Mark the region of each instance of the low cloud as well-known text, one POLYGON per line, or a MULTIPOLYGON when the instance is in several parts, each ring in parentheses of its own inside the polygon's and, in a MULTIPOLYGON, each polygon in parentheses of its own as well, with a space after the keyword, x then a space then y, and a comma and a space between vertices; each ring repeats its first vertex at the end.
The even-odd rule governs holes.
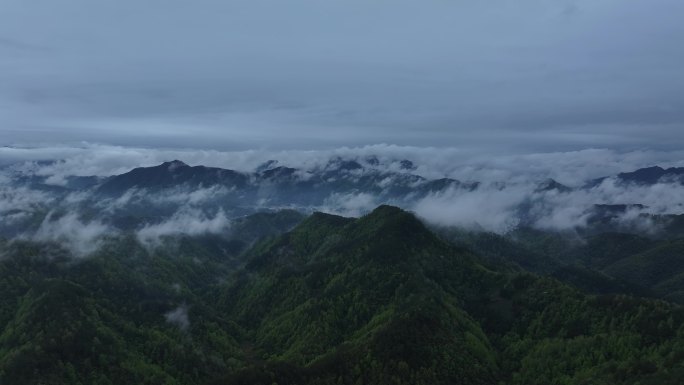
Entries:
POLYGON ((76 213, 69 213, 65 215, 57 217, 52 211, 45 218, 36 232, 28 237, 30 240, 45 242, 58 242, 62 244, 78 256, 85 256, 97 250, 101 246, 104 236, 113 235, 117 232, 99 220, 87 221, 81 220, 76 213))
MULTIPOLYGON (((54 184, 71 176, 104 176, 126 172, 135 167, 157 165, 163 161, 181 159, 193 165, 215 166, 249 172, 270 159, 278 159, 277 165, 298 168, 297 177, 310 176, 312 171, 324 172, 329 165, 341 159, 354 160, 364 166, 364 170, 353 168, 335 175, 353 187, 314 202, 297 202, 298 207, 304 211, 317 210, 348 216, 361 216, 383 203, 396 204, 413 211, 430 222, 504 233, 522 224, 553 230, 564 230, 587 226, 591 220, 595 205, 640 205, 615 215, 614 221, 619 224, 653 227, 648 215, 684 214, 684 188, 679 180, 664 180, 652 185, 625 184, 609 177, 593 188, 581 188, 588 180, 657 164, 664 167, 684 166, 684 151, 661 152, 641 151, 620 152, 604 149, 588 149, 580 151, 517 155, 480 156, 457 149, 382 145, 314 151, 237 151, 231 152, 146 149, 86 144, 81 147, 15 148, 0 148, 0 159, 9 165, 0 170, 0 220, 7 224, 20 221, 35 213, 41 218, 51 209, 56 207, 65 212, 76 212, 82 207, 95 208, 100 214, 97 220, 85 221, 74 213, 60 217, 51 214, 41 224, 35 235, 44 240, 62 240, 80 254, 91 251, 87 244, 97 244, 98 236, 107 232, 108 215, 135 215, 155 217, 156 222, 139 225, 136 234, 139 240, 149 246, 158 245, 163 237, 181 234, 194 235, 223 232, 230 227, 230 219, 220 206, 233 215, 224 198, 235 192, 223 186, 207 186, 199 187, 177 186, 152 193, 144 189, 131 189, 119 197, 93 202, 91 190, 66 193, 57 190, 30 188, 28 184, 12 184, 13 180, 34 180, 36 176, 54 184), (393 179, 384 177, 389 171, 401 176, 411 173, 430 179, 447 177, 460 180, 481 182, 476 189, 454 187, 422 196, 416 191, 403 199, 387 202, 393 179), (352 182, 370 174, 374 177, 373 193, 354 190, 352 182), (574 189, 568 190, 539 190, 539 182, 550 177, 574 189), (406 167, 401 160, 409 160, 413 167, 406 167), (140 215, 138 208, 150 209, 140 215)), ((277 184, 264 183, 259 191, 263 196, 261 210, 288 206, 289 202, 270 198, 274 196, 282 197, 277 184)))
POLYGON ((207 187, 190 188, 186 186, 180 186, 164 189, 153 193, 146 189, 131 188, 118 197, 109 199, 103 199, 96 203, 97 207, 107 212, 111 213, 133 204, 143 204, 155 206, 168 205, 178 207, 182 207, 187 206, 192 207, 204 205, 218 200, 230 193, 230 189, 219 185, 207 187))
POLYGON ((188 189, 181 187, 166 189, 153 195, 147 195, 148 199, 156 203, 161 204, 195 205, 206 203, 218 199, 219 197, 224 196, 230 192, 230 190, 224 186, 217 186, 203 187, 195 189, 188 189))
POLYGON ((655 232, 654 223, 648 216, 670 214, 684 214, 684 186, 678 183, 659 183, 652 185, 626 184, 614 178, 609 178, 593 188, 564 191, 553 190, 543 191, 537 190, 538 185, 532 182, 511 184, 502 186, 496 184, 484 185, 474 190, 453 189, 429 195, 409 208, 431 223, 465 227, 501 233, 511 230, 522 223, 541 229, 563 231, 587 226, 592 217, 596 214, 597 205, 624 205, 628 209, 614 212, 612 222, 617 225, 655 232))
POLYGON ((502 233, 515 228, 519 222, 517 211, 518 207, 523 203, 528 196, 524 188, 515 187, 504 189, 496 188, 492 186, 487 186, 473 191, 455 188, 451 188, 443 192, 432 194, 418 201, 412 208, 415 213, 430 222, 442 225, 450 225, 487 230, 502 233))
POLYGON ((34 211, 42 207, 49 205, 55 201, 56 197, 49 193, 36 190, 25 187, 0 187, 0 215, 7 212, 24 211, 34 211))
POLYGON ((189 307, 185 304, 179 306, 172 311, 168 312, 164 315, 167 322, 179 328, 180 330, 185 331, 190 327, 190 322, 188 313, 189 307))
POLYGON ((227 230, 230 226, 230 221, 222 210, 219 209, 213 216, 208 215, 202 211, 197 209, 180 209, 167 220, 154 224, 149 224, 137 231, 137 238, 144 244, 151 246, 158 245, 163 237, 182 234, 189 235, 197 235, 211 233, 220 233, 227 230))
POLYGON ((411 172, 431 179, 449 177, 465 181, 519 181, 552 178, 569 185, 580 185, 587 180, 654 165, 667 166, 684 166, 684 151, 618 151, 607 149, 588 149, 576 151, 524 154, 483 155, 466 149, 404 146, 381 144, 357 147, 344 147, 327 150, 305 151, 292 150, 286 151, 253 150, 239 151, 191 150, 176 149, 165 150, 90 144, 79 147, 50 147, 30 148, 0 147, 0 164, 12 164, 12 171, 59 181, 69 176, 107 176, 124 173, 136 167, 154 166, 173 159, 179 159, 191 165, 201 165, 231 169, 243 172, 251 172, 268 160, 277 159, 279 166, 293 167, 307 171, 325 168, 330 160, 338 157, 357 160, 366 166, 381 171, 404 171, 398 161, 405 159, 412 161, 417 167, 411 172), (367 161, 371 156, 378 159, 372 164, 367 161), (56 161, 47 163, 37 161, 56 161))
POLYGON ((327 213, 350 217, 358 217, 369 212, 382 203, 373 194, 363 193, 339 194, 336 193, 331 195, 318 210, 327 213))

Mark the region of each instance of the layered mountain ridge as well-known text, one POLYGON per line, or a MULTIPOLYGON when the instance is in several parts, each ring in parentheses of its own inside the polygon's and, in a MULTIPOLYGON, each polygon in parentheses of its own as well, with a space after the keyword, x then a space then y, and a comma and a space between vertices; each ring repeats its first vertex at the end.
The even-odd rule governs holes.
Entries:
MULTIPOLYGON (((684 372, 684 312, 676 304, 615 294, 592 296, 550 277, 546 278, 494 262, 486 252, 455 245, 435 234, 412 214, 393 206, 381 206, 359 219, 316 212, 292 228, 280 214, 260 214, 232 232, 241 243, 232 246, 219 239, 196 236, 170 240, 162 247, 150 249, 132 237, 113 239, 96 253, 74 263, 73 257, 48 252, 50 247, 27 241, 2 245, 0 315, 0 382, 38 383, 261 384, 504 384, 677 384, 684 372), (275 225, 265 239, 250 247, 251 228, 262 228, 269 223, 275 225)), ((615 261, 608 245, 591 256, 600 265, 615 261)))
POLYGON ((397 160, 383 164, 375 157, 348 159, 338 157, 309 169, 298 169, 281 165, 276 159, 266 162, 249 173, 214 167, 192 166, 176 159, 156 166, 136 168, 126 173, 105 177, 90 176, 54 178, 24 171, 6 172, 5 198, 17 202, 11 211, 0 211, 7 225, 0 225, 0 233, 11 237, 50 223, 62 213, 76 213, 79 218, 95 217, 118 230, 158 225, 190 214, 199 222, 225 216, 229 220, 258 212, 288 208, 310 213, 317 210, 352 216, 364 214, 379 204, 392 204, 415 212, 429 221, 502 233, 522 227, 561 231, 604 232, 613 229, 635 233, 680 232, 684 205, 680 204, 662 207, 662 191, 672 190, 675 195, 681 186, 682 169, 652 167, 597 180, 580 187, 567 186, 548 178, 524 181, 460 181, 449 177, 427 178, 418 174, 418 167, 409 160, 397 160), (484 205, 482 212, 472 211, 472 205, 484 205))

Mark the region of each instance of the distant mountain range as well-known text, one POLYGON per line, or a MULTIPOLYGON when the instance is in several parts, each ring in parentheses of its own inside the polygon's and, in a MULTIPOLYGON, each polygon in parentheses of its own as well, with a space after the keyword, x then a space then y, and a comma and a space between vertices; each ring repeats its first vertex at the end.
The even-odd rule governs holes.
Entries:
POLYGON ((332 194, 365 193, 374 194, 385 200, 396 200, 419 199, 427 194, 445 190, 449 188, 475 189, 478 183, 463 183, 457 180, 446 178, 431 180, 426 179, 410 172, 414 168, 408 160, 401 161, 399 171, 393 172, 381 171, 371 168, 365 168, 359 162, 352 160, 334 159, 321 169, 306 171, 277 165, 277 161, 270 161, 261 166, 253 173, 242 173, 231 170, 199 166, 192 167, 178 160, 167 162, 155 167, 138 168, 124 174, 108 178, 98 184, 93 184, 97 193, 108 195, 120 195, 131 189, 148 189, 152 191, 174 187, 204 188, 219 186, 232 190, 244 199, 252 198, 251 203, 248 199, 244 204, 256 204, 256 200, 266 200, 274 204, 293 204, 307 206, 319 205, 332 194))
MULTIPOLYGON (((105 178, 96 176, 78 177, 69 177, 63 188, 73 190, 96 188, 98 193, 106 195, 122 194, 133 188, 157 190, 165 188, 184 186, 198 188, 218 185, 248 191, 259 190, 259 186, 289 186, 290 191, 307 190, 313 187, 328 192, 340 192, 356 191, 382 194, 391 198, 400 198, 402 194, 418 197, 452 188, 477 189, 482 183, 477 181, 465 182, 450 178, 427 179, 414 173, 416 167, 408 160, 399 160, 395 171, 377 168, 377 158, 371 157, 362 164, 355 160, 333 159, 324 167, 311 170, 302 170, 278 165, 278 161, 272 160, 264 163, 251 174, 228 169, 200 166, 190 166, 179 160, 175 160, 163 163, 157 166, 136 168, 126 173, 105 178)), ((652 185, 659 183, 673 183, 684 184, 684 168, 663 168, 656 166, 596 179, 579 188, 584 189, 595 187, 608 180, 623 184, 652 185)), ((536 191, 553 191, 566 192, 576 189, 562 184, 552 179, 545 179, 537 182, 536 191)), ((45 183, 45 177, 16 178, 23 184, 56 188, 60 185, 45 183)), ((498 183, 502 188, 506 186, 504 181, 498 183)))
MULTIPOLYGON (((644 168, 631 172, 621 173, 613 178, 620 183, 627 184, 652 185, 663 182, 668 183, 673 183, 684 184, 684 168, 669 168, 665 169, 657 166, 644 168)), ((589 187, 593 187, 610 178, 608 176, 591 181, 588 185, 589 187)))
MULTIPOLYGON (((481 186, 481 182, 475 181, 465 182, 450 178, 428 179, 415 174, 416 168, 410 160, 395 161, 399 165, 389 172, 387 167, 378 169, 379 160, 375 157, 370 157, 362 161, 337 158, 331 160, 323 167, 310 170, 304 170, 282 166, 275 160, 268 161, 256 168, 254 173, 245 173, 228 169, 200 166, 190 166, 179 160, 165 162, 157 166, 136 168, 126 173, 109 177, 88 176, 84 177, 69 176, 63 184, 47 183, 44 176, 16 174, 13 182, 37 188, 59 190, 78 190, 94 188, 98 194, 114 196, 123 194, 131 189, 144 189, 157 190, 176 187, 205 188, 213 186, 223 186, 249 192, 258 192, 261 187, 288 187, 284 192, 304 192, 316 187, 322 196, 327 192, 365 192, 377 194, 392 199, 401 199, 408 195, 413 199, 452 188, 474 190, 481 186)), ((684 183, 684 168, 663 168, 656 166, 591 180, 579 189, 593 188, 608 180, 623 184, 653 185, 659 183, 684 183)), ((545 179, 537 182, 536 191, 553 191, 566 192, 578 189, 566 186, 552 179, 545 179)), ((505 188, 506 182, 498 182, 499 188, 505 188)), ((289 199, 274 197, 285 202, 289 199)))
POLYGON ((674 223, 678 230, 680 221, 677 216, 684 208, 673 207, 673 212, 649 211, 651 202, 624 201, 630 194, 622 194, 620 203, 610 201, 611 195, 602 191, 604 183, 611 183, 627 192, 631 189, 652 186, 660 182, 679 187, 683 182, 684 168, 669 168, 651 167, 594 180, 580 187, 566 186, 553 179, 534 181, 462 181, 446 177, 431 179, 418 175, 416 166, 410 160, 398 160, 382 165, 376 156, 362 159, 333 158, 325 164, 311 169, 297 169, 280 165, 276 160, 267 161, 251 173, 213 167, 191 166, 179 160, 169 161, 157 166, 136 168, 123 174, 106 177, 92 176, 67 176, 56 181, 47 176, 21 172, 9 172, 9 189, 21 189, 42 195, 27 208, 18 207, 7 215, 12 215, 13 221, 0 226, 0 234, 15 235, 27 228, 36 228, 49 212, 77 212, 83 217, 96 212, 99 219, 120 229, 130 229, 160 222, 171 217, 181 209, 190 207, 201 211, 205 217, 213 217, 219 211, 228 218, 236 218, 262 211, 292 209, 307 213, 319 210, 350 215, 362 214, 381 204, 390 204, 421 213, 419 208, 435 199, 445 207, 463 197, 508 193, 520 200, 505 209, 511 212, 507 229, 529 226, 550 226, 547 219, 557 217, 562 204, 576 205, 573 193, 581 197, 581 206, 561 208, 574 210, 577 223, 561 226, 594 228, 598 231, 620 227, 620 231, 642 232, 642 223, 657 224, 661 229, 674 223), (596 201, 589 201, 596 194, 596 201))

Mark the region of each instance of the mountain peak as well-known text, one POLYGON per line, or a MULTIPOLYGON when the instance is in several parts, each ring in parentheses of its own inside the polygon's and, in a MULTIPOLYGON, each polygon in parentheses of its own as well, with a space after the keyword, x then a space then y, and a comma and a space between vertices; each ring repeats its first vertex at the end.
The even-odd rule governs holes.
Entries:
POLYGON ((618 179, 622 181, 643 184, 654 184, 668 172, 661 167, 657 166, 651 166, 653 167, 642 168, 632 172, 622 173, 618 174, 618 179))
POLYGON ((396 215, 404 213, 408 213, 407 212, 400 208, 395 206, 384 204, 383 204, 374 209, 369 215, 370 216, 381 216, 396 215))
POLYGON ((280 161, 271 159, 261 164, 256 168, 256 172, 259 173, 275 168, 279 163, 279 162, 280 161))
POLYGON ((416 168, 416 167, 412 161, 406 159, 399 161, 400 167, 403 170, 415 170, 416 168))
POLYGON ((215 185, 238 186, 244 186, 248 179, 247 175, 231 170, 201 166, 192 167, 179 160, 165 162, 157 166, 136 168, 126 173, 110 177, 98 187, 98 191, 108 194, 119 194, 131 188, 146 188, 159 189, 186 184, 194 187, 215 185))
POLYGON ((189 167, 187 164, 179 160, 175 160, 171 161, 168 161, 161 164, 160 167, 165 168, 169 171, 173 171, 179 168, 185 167, 189 167))
MULTIPOLYGON (((615 176, 615 180, 622 183, 628 183, 644 185, 651 185, 659 183, 664 178, 672 178, 672 181, 679 181, 680 183, 684 183, 681 179, 684 174, 684 168, 678 168, 674 167, 666 169, 659 166, 652 166, 635 170, 635 171, 619 173, 615 176)), ((591 180, 585 187, 592 188, 599 185, 604 181, 612 178, 608 177, 591 180)))
POLYGON ((325 168, 332 170, 350 171, 354 170, 363 169, 363 166, 355 160, 351 159, 345 159, 341 157, 337 157, 330 160, 325 168))
POLYGON ((568 192, 572 189, 564 185, 551 178, 550 178, 538 183, 535 192, 541 192, 552 191, 554 190, 560 192, 568 192))
POLYGON ((422 222, 411 213, 397 207, 388 205, 381 205, 365 216, 358 219, 357 224, 364 234, 372 234, 372 236, 395 236, 399 240, 403 241, 413 239, 417 236, 420 237, 429 232, 422 222))

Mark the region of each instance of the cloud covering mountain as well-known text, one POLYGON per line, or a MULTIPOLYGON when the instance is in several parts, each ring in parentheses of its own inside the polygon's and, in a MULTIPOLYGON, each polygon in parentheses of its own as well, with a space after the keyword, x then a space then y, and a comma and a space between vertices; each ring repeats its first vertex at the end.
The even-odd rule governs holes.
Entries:
POLYGON ((389 146, 374 146, 326 151, 262 152, 199 152, 172 150, 150 150, 104 146, 86 146, 79 148, 4 148, 6 163, 1 174, 4 182, 0 198, 1 232, 7 237, 21 236, 40 241, 61 242, 81 255, 94 251, 103 237, 132 232, 144 245, 155 246, 166 237, 182 235, 227 234, 234 220, 257 212, 293 209, 303 212, 321 211, 348 216, 361 216, 382 204, 392 204, 411 210, 430 223, 503 233, 525 226, 554 231, 574 231, 604 226, 635 232, 658 233, 684 211, 684 189, 679 168, 637 168, 655 162, 667 167, 681 165, 680 154, 646 151, 622 153, 606 150, 464 159, 458 150, 389 146), (234 169, 189 165, 190 161, 205 161, 211 166, 234 165, 234 169), (156 162, 170 156, 179 156, 187 162, 175 161, 156 162))

